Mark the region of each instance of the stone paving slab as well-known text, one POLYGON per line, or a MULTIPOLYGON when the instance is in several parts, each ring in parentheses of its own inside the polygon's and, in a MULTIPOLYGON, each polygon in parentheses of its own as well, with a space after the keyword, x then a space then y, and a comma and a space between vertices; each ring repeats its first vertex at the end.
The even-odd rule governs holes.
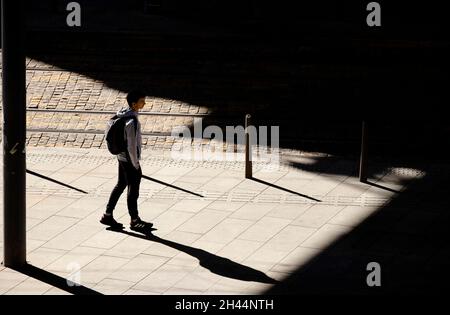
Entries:
POLYGON ((293 272, 305 264, 309 262, 320 253, 320 250, 311 248, 301 247, 303 246, 298 246, 280 261, 275 265, 271 269, 271 270, 288 274, 293 272))
MULTIPOLYGON (((302 193, 308 185, 319 188, 321 202, 315 202, 272 187, 265 188, 262 183, 244 179, 242 163, 236 162, 173 161, 166 151, 144 151, 143 172, 164 182, 205 194, 203 198, 158 184, 143 182, 143 191, 139 201, 140 213, 143 219, 153 222, 157 238, 138 237, 128 227, 129 218, 124 197, 120 199, 114 216, 125 225, 125 233, 108 231, 98 221, 104 209, 110 191, 116 179, 116 161, 104 152, 93 149, 43 148, 28 147, 27 158, 29 168, 84 190, 89 194, 75 193, 68 188, 48 184, 45 180, 34 178, 27 182, 27 245, 29 263, 64 278, 68 277, 75 267, 80 269, 80 281, 84 286, 104 294, 259 294, 270 288, 271 284, 229 277, 216 270, 216 266, 224 264, 226 270, 249 268, 273 279, 281 280, 312 259, 331 243, 351 230, 391 198, 392 194, 386 195, 385 190, 359 183, 350 176, 328 176, 322 173, 311 173, 284 165, 274 173, 264 172, 262 166, 255 169, 259 179, 302 193), (289 185, 292 181, 306 184, 301 186, 289 185), (371 194, 354 202, 366 192, 371 194)), ((0 294, 65 294, 65 291, 3 267, 0 271, 0 294)), ((377 181, 401 189, 411 180, 422 174, 418 171, 408 170, 386 170, 377 181)), ((417 227, 429 228, 437 218, 418 212, 408 219, 417 227)), ((397 233, 411 233, 402 224, 397 233)), ((385 241, 401 238, 390 235, 385 241)))

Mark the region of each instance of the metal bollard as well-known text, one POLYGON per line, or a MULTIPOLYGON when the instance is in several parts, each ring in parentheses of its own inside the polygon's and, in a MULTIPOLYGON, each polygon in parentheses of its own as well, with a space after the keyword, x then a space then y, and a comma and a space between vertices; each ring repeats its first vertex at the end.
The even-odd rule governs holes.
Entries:
POLYGON ((365 121, 363 121, 362 126, 362 133, 361 148, 360 167, 359 172, 359 176, 360 182, 366 182, 367 180, 368 174, 367 176, 368 168, 368 123, 365 121))
POLYGON ((252 178, 252 156, 250 138, 250 134, 248 128, 249 130, 251 115, 249 114, 248 113, 245 117, 245 178, 252 178))

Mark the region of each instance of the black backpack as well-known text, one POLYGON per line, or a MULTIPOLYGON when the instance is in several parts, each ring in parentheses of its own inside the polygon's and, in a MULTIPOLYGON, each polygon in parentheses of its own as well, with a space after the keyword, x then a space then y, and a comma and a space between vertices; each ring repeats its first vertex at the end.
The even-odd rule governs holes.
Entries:
POLYGON ((124 129, 126 121, 130 118, 134 120, 135 132, 137 129, 137 118, 133 116, 121 117, 115 115, 110 118, 107 124, 106 131, 105 131, 107 147, 110 153, 116 155, 122 152, 126 152, 127 148, 127 142, 124 133, 124 129))

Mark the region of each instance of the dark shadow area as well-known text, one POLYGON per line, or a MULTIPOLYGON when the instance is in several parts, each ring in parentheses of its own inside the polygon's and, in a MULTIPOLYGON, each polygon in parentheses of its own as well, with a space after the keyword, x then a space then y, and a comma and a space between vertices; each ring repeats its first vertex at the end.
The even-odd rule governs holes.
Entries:
POLYGON ((203 126, 216 125, 220 127, 244 125, 244 115, 250 113, 256 126, 280 126, 280 147, 340 155, 355 156, 359 153, 360 119, 374 119, 370 141, 378 147, 371 152, 377 155, 394 154, 405 157, 431 151, 437 159, 446 150, 449 132, 442 110, 448 102, 447 90, 450 43, 444 31, 446 23, 440 6, 433 2, 417 5, 401 1, 394 3, 383 1, 383 26, 379 29, 368 28, 366 4, 359 1, 330 1, 307 2, 232 1, 226 3, 219 1, 164 1, 156 13, 145 14, 142 2, 81 2, 84 11, 82 28, 68 28, 65 22, 67 14, 64 7, 47 1, 40 1, 29 5, 27 55, 56 67, 82 74, 115 89, 126 92, 137 86, 142 86, 148 95, 208 108, 212 114, 203 121, 203 126), (45 27, 46 17, 56 22, 45 27))
POLYGON ((278 281, 269 277, 264 273, 247 266, 237 263, 231 260, 208 252, 204 250, 188 246, 158 237, 152 234, 155 229, 152 228, 145 231, 144 235, 120 229, 121 230, 108 228, 107 230, 123 233, 127 235, 160 243, 185 253, 198 259, 201 266, 220 276, 245 281, 250 281, 273 284, 277 283, 278 281))
POLYGON ((394 196, 392 200, 348 233, 337 239, 333 244, 322 249, 319 255, 297 270, 283 281, 267 291, 266 294, 429 294, 444 294, 450 277, 445 271, 450 262, 450 252, 447 240, 448 228, 450 221, 449 211, 450 205, 448 198, 450 191, 448 180, 450 176, 450 167, 446 166, 421 166, 426 173, 424 177, 410 182, 406 190, 394 196), (369 262, 378 262, 381 268, 381 287, 368 287, 366 280, 371 271, 366 269, 369 262))
MULTIPOLYGON (((323 157, 313 156, 315 157, 310 157, 307 163, 295 158, 286 158, 284 162, 288 165, 303 171, 316 174, 349 176, 357 178, 359 175, 359 159, 355 158, 329 157, 323 157)), ((401 169, 407 172, 410 170, 415 170, 420 171, 426 169, 429 165, 422 161, 413 158, 407 159, 386 155, 378 158, 371 158, 368 164, 369 175, 368 184, 378 184, 372 182, 378 180, 387 172, 393 169, 401 169)), ((446 165, 448 164, 443 162, 441 163, 435 162, 435 165, 446 165)))
POLYGON ((271 187, 287 192, 313 201, 320 202, 322 201, 311 197, 300 193, 284 188, 279 186, 262 180, 252 177, 253 178, 249 178, 254 181, 271 187))
POLYGON ((26 172, 27 173, 35 176, 46 180, 60 185, 71 189, 85 194, 89 194, 88 193, 82 190, 72 186, 56 180, 46 176, 27 169, 26 172))
POLYGON ((158 180, 147 176, 146 175, 142 175, 142 178, 146 179, 171 188, 182 191, 186 193, 188 193, 202 198, 205 197, 197 193, 175 186, 158 180))
POLYGON ((61 277, 37 267, 26 263, 23 267, 13 268, 15 270, 28 276, 62 290, 75 295, 103 295, 96 291, 76 283, 75 282, 73 286, 69 286, 67 280, 61 277))

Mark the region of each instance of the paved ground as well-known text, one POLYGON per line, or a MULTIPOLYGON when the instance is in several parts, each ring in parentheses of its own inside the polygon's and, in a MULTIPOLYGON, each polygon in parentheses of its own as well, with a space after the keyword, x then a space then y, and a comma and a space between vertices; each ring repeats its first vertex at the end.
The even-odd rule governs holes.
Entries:
MULTIPOLYGON (((36 58, 27 58, 27 169, 86 191, 86 194, 27 174, 27 240, 28 262, 37 268, 32 272, 18 272, 0 266, 0 294, 65 294, 73 291, 51 280, 53 274, 80 283, 87 289, 106 294, 246 294, 302 292, 310 287, 298 289, 291 281, 275 282, 290 278, 296 280, 297 272, 329 251, 333 243, 349 235, 358 238, 340 252, 351 256, 352 270, 350 276, 360 282, 352 288, 365 287, 366 264, 381 254, 390 258, 381 266, 393 271, 392 262, 401 270, 412 270, 411 274, 419 274, 422 266, 440 270, 449 260, 447 247, 440 236, 448 227, 446 179, 448 166, 443 173, 436 165, 417 166, 386 161, 384 165, 371 163, 371 185, 359 183, 356 176, 357 161, 295 151, 295 145, 281 151, 281 165, 254 163, 254 180, 244 179, 243 161, 217 161, 211 156, 190 160, 176 159, 185 144, 189 151, 196 148, 190 139, 178 140, 167 135, 175 125, 192 125, 193 117, 141 116, 144 138, 143 173, 160 182, 143 180, 139 202, 141 217, 155 224, 154 237, 146 238, 129 230, 125 197, 120 200, 115 217, 127 226, 122 233, 107 230, 98 222, 116 179, 116 161, 106 152, 103 134, 104 124, 109 114, 95 114, 91 111, 115 111, 125 104, 125 90, 142 82, 156 91, 147 100, 145 111, 172 114, 212 114, 220 103, 224 109, 242 114, 250 108, 257 112, 275 113, 283 102, 295 106, 302 94, 301 104, 316 104, 302 98, 331 95, 348 97, 348 81, 356 92, 370 76, 367 68, 344 63, 334 66, 315 64, 316 52, 329 52, 333 42, 280 49, 266 46, 227 46, 218 39, 206 37, 193 42, 189 37, 173 43, 166 43, 164 37, 157 36, 150 41, 132 37, 129 43, 146 46, 127 55, 120 53, 122 48, 106 36, 101 40, 79 41, 82 55, 68 49, 67 54, 48 53, 67 47, 73 50, 72 36, 55 41, 53 36, 33 39, 49 51, 35 51, 36 58), (360 228, 367 218, 376 218, 376 230, 371 224, 366 230, 377 232, 360 239, 360 228), (305 52, 311 59, 293 58, 283 58, 293 51, 305 52), (440 182, 429 176, 430 167, 444 179, 440 182), (273 68, 266 67, 265 54, 276 61, 273 68), (80 113, 51 112, 54 110, 76 110, 80 113), (408 269, 398 262, 416 262, 408 269), (413 184, 423 181, 422 187, 412 189, 413 184), (342 73, 352 81, 342 80, 342 73), (291 86, 292 78, 300 79, 291 86), (265 102, 275 107, 264 107, 265 102)), ((340 292, 341 272, 348 271, 345 259, 337 261, 332 250, 331 260, 318 259, 309 276, 315 292, 326 292, 329 286, 340 292)), ((408 65, 397 73, 427 76, 408 65)), ((432 64, 425 74, 440 74, 443 70, 440 64, 432 64)), ((401 280, 388 288, 401 291, 407 282, 401 280)), ((374 65, 372 71, 389 73, 389 69, 374 65)), ((219 144, 218 154, 229 149, 228 145, 219 144)), ((211 144, 207 138, 198 142, 204 148, 211 144)), ((434 82, 432 91, 445 91, 434 82)), ((387 52, 391 52, 393 43, 387 43, 387 52)), ((370 57, 372 50, 360 48, 370 57)), ((3 217, 1 213, 0 229, 3 233, 3 217)), ((294 133, 283 132, 297 140, 294 133)), ((314 137, 323 128, 316 127, 314 137)), ((289 125, 299 130, 298 123, 289 125)))
MULTIPOLYGON (((116 162, 105 150, 27 147, 27 169, 71 185, 88 193, 84 194, 31 175, 27 175, 27 250, 29 263, 50 273, 75 280, 87 288, 106 294, 259 294, 273 286, 273 279, 282 280, 306 263, 335 240, 349 232, 367 217, 374 213, 411 182, 423 176, 423 172, 413 169, 381 169, 372 181, 386 188, 360 184, 354 175, 355 161, 329 160, 320 166, 315 158, 296 157, 296 166, 283 164, 276 171, 256 162, 254 177, 261 181, 243 179, 243 162, 193 161, 180 161, 172 159, 170 151, 145 150, 143 162, 144 174, 165 183, 202 195, 201 197, 143 179, 139 204, 141 217, 154 223, 156 238, 146 239, 128 229, 128 219, 125 197, 120 200, 115 217, 126 225, 125 233, 109 231, 98 222, 116 179, 116 162), (80 269, 79 278, 70 276, 72 271, 80 269)), ((0 268, 0 294, 63 294, 67 292, 37 279, 7 268, 0 268)))

